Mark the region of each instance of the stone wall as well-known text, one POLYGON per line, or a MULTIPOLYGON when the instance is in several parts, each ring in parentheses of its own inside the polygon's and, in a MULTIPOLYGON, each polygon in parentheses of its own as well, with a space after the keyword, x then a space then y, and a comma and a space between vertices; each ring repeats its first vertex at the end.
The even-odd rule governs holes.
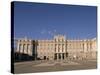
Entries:
POLYGON ((17 52, 29 55, 30 56, 32 56, 37 59, 48 60, 55 60, 62 59, 60 60, 65 59, 69 59, 67 58, 72 59, 96 59, 97 57, 97 42, 96 38, 94 39, 78 40, 70 40, 66 39, 64 35, 58 35, 53 37, 55 38, 52 40, 30 40, 26 38, 24 39, 19 39, 17 43, 17 48, 16 52, 17 52))

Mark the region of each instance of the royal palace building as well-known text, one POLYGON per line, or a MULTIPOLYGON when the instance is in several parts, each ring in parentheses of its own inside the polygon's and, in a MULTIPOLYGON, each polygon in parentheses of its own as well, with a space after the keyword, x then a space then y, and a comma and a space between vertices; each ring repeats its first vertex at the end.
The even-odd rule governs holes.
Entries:
MULTIPOLYGON (((37 59, 44 60, 59 60, 74 59, 97 59, 97 40, 96 38, 83 40, 71 40, 67 39, 64 35, 57 35, 51 40, 31 40, 26 38, 22 39, 18 39, 17 42, 17 46, 16 53, 19 54, 24 54, 30 56, 35 60, 39 60, 37 59)), ((18 56, 18 58, 21 58, 21 56, 18 56)))

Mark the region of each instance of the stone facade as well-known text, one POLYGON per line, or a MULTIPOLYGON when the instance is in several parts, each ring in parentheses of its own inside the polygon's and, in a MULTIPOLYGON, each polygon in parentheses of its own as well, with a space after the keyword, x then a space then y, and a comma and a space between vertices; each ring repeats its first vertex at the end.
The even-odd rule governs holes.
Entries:
POLYGON ((58 60, 73 59, 96 59, 97 57, 97 42, 96 38, 87 40, 73 40, 65 39, 67 38, 63 35, 58 35, 54 36, 54 39, 50 40, 30 40, 26 38, 24 39, 19 39, 17 42, 17 48, 16 52, 19 53, 21 53, 26 54, 30 56, 33 56, 34 59, 50 60, 58 60))

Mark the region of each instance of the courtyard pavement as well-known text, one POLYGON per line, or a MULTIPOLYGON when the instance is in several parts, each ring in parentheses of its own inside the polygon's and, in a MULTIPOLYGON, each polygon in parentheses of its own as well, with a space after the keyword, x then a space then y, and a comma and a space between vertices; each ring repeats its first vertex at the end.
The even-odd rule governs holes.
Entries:
POLYGON ((32 73, 41 72, 45 72, 60 71, 64 71, 75 70, 79 70, 92 69, 96 69, 97 68, 97 64, 96 60, 67 60, 65 61, 33 61, 19 62, 14 63, 14 72, 15 74, 20 73, 32 73))

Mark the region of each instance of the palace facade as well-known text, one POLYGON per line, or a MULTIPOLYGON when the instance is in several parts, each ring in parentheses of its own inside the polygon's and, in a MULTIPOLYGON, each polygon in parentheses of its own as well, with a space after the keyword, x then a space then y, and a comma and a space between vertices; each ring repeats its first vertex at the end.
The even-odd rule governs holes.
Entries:
MULTIPOLYGON (((17 42, 17 48, 16 53, 25 54, 32 57, 35 60, 39 59, 44 60, 59 60, 74 59, 96 59, 97 57, 97 40, 96 38, 83 40, 73 40, 65 39, 67 38, 63 35, 57 35, 51 40, 31 40, 26 38, 22 39, 18 39, 17 42)), ((21 56, 20 57, 21 59, 21 56)))

